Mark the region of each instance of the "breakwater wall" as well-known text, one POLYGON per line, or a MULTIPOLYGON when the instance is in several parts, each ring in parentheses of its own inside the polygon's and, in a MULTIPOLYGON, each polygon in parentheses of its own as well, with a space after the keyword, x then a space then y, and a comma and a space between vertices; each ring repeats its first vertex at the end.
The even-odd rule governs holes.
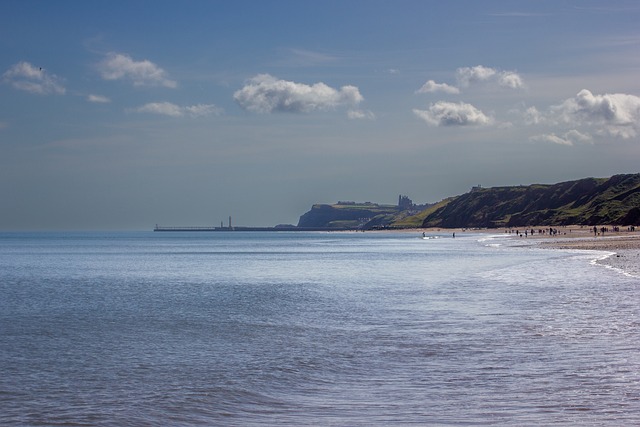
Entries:
POLYGON ((356 229, 344 229, 321 227, 251 227, 247 226, 221 227, 197 226, 165 226, 155 225, 153 232, 223 232, 246 231, 251 231, 255 232, 260 231, 271 231, 269 232, 278 231, 361 231, 356 229))

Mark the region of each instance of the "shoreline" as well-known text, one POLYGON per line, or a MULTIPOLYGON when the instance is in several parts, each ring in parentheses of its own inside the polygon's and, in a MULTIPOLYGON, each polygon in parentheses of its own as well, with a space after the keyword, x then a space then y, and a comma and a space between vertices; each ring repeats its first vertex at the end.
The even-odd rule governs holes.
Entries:
POLYGON ((608 235, 594 237, 578 236, 567 238, 559 238, 547 241, 543 240, 538 242, 538 246, 544 248, 566 250, 580 250, 609 252, 611 255, 594 262, 600 265, 618 270, 627 275, 640 278, 640 234, 637 232, 619 232, 608 235))
MULTIPOLYGON (((478 233, 504 234, 540 248, 563 250, 598 251, 612 254, 596 261, 597 264, 618 270, 629 276, 640 278, 640 231, 627 231, 626 227, 618 231, 599 232, 595 236, 592 227, 580 226, 553 227, 558 231, 556 235, 548 235, 549 227, 527 227, 535 230, 535 234, 519 237, 515 233, 517 229, 511 229, 512 233, 506 232, 510 229, 453 229, 439 228, 406 230, 415 232, 440 233, 447 232, 462 236, 465 232, 478 233), (539 229, 547 230, 546 234, 538 234, 539 229)), ((521 233, 525 228, 520 228, 521 233)))
MULTIPOLYGON (((596 260, 595 263, 618 270, 630 276, 640 278, 640 231, 628 231, 627 227, 622 227, 621 231, 607 231, 594 234, 593 227, 574 225, 572 226, 542 227, 494 228, 448 228, 440 227, 366 230, 367 233, 386 233, 391 232, 400 233, 435 234, 439 235, 446 234, 462 237, 466 234, 489 234, 510 236, 528 246, 533 245, 537 247, 560 250, 574 250, 607 252, 612 255, 596 260), (534 234, 523 234, 525 230, 529 231, 533 230, 534 234), (557 234, 549 234, 550 228, 555 230, 557 234), (540 233, 543 229, 545 233, 540 233)), ((340 233, 355 233, 361 231, 355 230, 339 230, 323 229, 303 230, 297 229, 294 231, 322 231, 340 233)), ((252 227, 239 227, 236 231, 264 231, 266 228, 252 227)), ((269 231, 291 231, 286 228, 269 228, 269 231)), ((158 225, 154 231, 173 231, 172 229, 166 230, 158 230, 158 225)), ((214 231, 232 231, 228 229, 217 229, 214 231)))

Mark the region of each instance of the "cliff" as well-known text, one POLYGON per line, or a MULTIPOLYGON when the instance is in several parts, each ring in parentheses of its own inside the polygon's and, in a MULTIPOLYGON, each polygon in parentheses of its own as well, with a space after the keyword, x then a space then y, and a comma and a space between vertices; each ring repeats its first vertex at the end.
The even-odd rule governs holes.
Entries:
POLYGON ((525 186, 511 186, 487 188, 475 187, 468 193, 448 198, 436 204, 416 206, 405 196, 400 196, 398 205, 381 205, 374 203, 339 202, 335 204, 316 204, 299 219, 298 228, 344 229, 407 228, 421 227, 464 228, 483 228, 568 225, 572 224, 591 225, 640 225, 640 174, 626 174, 605 178, 588 178, 554 184, 537 184, 525 186))
POLYGON ((554 226, 574 224, 595 225, 601 224, 634 225, 640 222, 640 173, 639 174, 617 175, 610 178, 589 178, 549 185, 542 185, 484 188, 475 188, 470 192, 450 199, 424 216, 421 227, 516 227, 541 225, 554 226))
POLYGON ((391 222, 400 209, 397 205, 380 205, 373 203, 366 203, 358 204, 351 202, 340 202, 332 205, 326 204, 316 204, 312 206, 311 210, 301 216, 298 223, 298 227, 306 228, 309 227, 321 227, 333 229, 347 229, 370 228, 376 223, 387 224, 391 222))

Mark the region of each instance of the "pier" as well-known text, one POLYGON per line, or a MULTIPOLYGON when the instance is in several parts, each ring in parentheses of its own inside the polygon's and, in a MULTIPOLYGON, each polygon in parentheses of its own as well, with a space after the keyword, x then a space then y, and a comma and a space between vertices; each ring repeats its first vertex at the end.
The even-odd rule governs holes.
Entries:
POLYGON ((155 225, 153 232, 212 232, 255 231, 271 231, 269 232, 278 231, 360 231, 362 230, 347 228, 343 229, 339 228, 315 227, 278 226, 276 227, 256 227, 236 226, 232 227, 198 226, 165 226, 155 225))
POLYGON ((221 227, 199 226, 163 226, 157 225, 154 227, 154 231, 159 232, 169 232, 173 231, 178 232, 201 231, 205 231, 209 232, 214 231, 231 231, 231 229, 227 227, 221 227))

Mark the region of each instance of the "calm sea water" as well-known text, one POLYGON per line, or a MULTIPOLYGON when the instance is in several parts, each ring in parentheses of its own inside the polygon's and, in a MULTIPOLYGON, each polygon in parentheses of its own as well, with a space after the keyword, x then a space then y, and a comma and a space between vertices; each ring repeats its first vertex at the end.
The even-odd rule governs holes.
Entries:
POLYGON ((640 423, 640 280, 589 262, 601 254, 517 247, 509 237, 466 234, 424 240, 417 234, 397 233, 138 233, 0 234, 0 425, 235 425, 350 426, 393 425, 630 425, 640 423))

